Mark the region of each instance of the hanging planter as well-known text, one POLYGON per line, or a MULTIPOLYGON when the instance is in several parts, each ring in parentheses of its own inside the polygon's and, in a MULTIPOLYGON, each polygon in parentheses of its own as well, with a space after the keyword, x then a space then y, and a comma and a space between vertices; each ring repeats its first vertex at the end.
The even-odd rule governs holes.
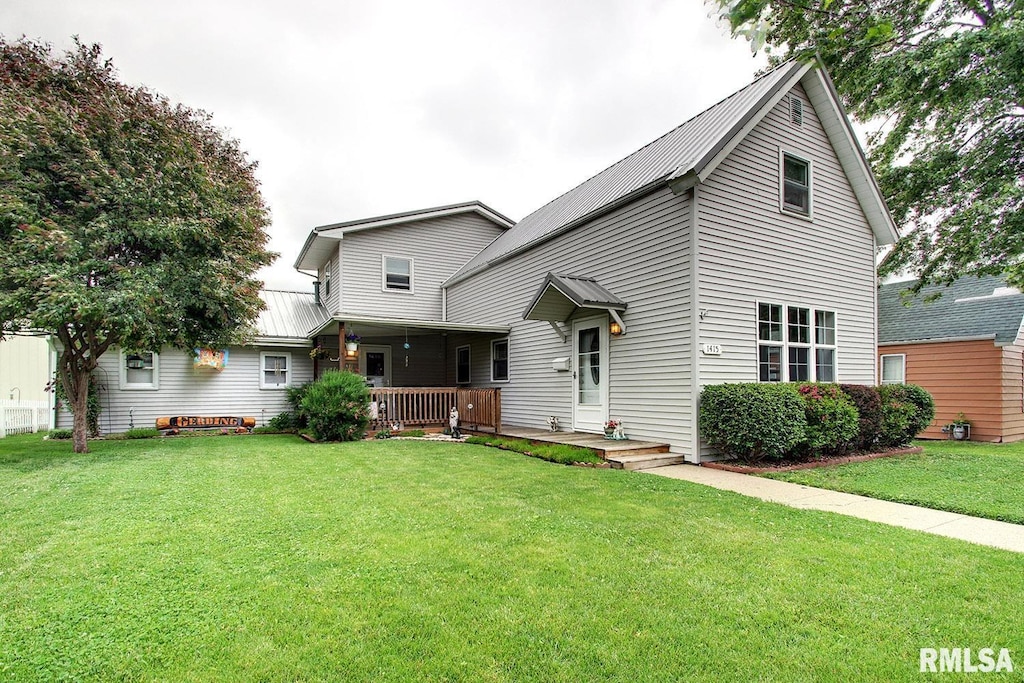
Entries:
POLYGON ((347 352, 353 353, 357 351, 361 337, 354 333, 350 333, 345 335, 345 347, 347 352))

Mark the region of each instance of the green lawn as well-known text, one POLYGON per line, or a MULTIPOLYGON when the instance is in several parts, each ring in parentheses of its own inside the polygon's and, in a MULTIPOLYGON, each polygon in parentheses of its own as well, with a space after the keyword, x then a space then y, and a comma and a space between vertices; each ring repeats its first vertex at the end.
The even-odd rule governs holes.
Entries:
POLYGON ((566 467, 482 446, 402 441, 313 446, 288 435, 96 442, 91 455, 72 455, 69 444, 12 436, 0 442, 0 680, 287 681, 307 680, 572 681, 764 680, 775 681, 929 680, 917 672, 920 647, 1010 648, 1018 674, 983 678, 1019 680, 1024 661, 1024 556, 822 512, 795 510, 676 480, 638 473, 566 467))
POLYGON ((771 478, 840 491, 998 520, 1024 524, 1024 442, 1009 444, 988 444, 947 441, 923 441, 918 444, 925 448, 922 454, 882 458, 865 462, 766 475, 771 478))

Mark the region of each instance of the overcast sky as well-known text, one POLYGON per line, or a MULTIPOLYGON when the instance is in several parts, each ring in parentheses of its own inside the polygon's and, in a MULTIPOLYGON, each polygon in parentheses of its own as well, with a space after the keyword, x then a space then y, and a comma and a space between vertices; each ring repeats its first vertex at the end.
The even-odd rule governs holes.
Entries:
POLYGON ((292 269, 300 247, 313 226, 478 199, 515 221, 745 85, 766 62, 741 39, 731 39, 700 0, 332 0, 2 0, 0 30, 9 41, 25 35, 67 48, 72 35, 101 44, 126 82, 145 85, 187 105, 206 110, 258 162, 263 194, 272 211, 271 248, 282 255, 263 275, 268 287, 307 290, 311 279, 292 269))

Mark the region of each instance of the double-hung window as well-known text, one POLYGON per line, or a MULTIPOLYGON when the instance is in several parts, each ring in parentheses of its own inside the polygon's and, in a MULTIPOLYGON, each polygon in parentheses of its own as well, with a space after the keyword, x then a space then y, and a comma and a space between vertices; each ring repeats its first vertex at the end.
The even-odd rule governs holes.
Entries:
POLYGON ((782 172, 781 177, 781 207, 783 211, 795 213, 807 216, 811 215, 812 184, 811 179, 812 165, 809 161, 784 152, 781 155, 782 172))
POLYGON ((806 381, 836 382, 836 348, 835 313, 831 311, 771 303, 757 303, 758 377, 760 382, 806 381))
POLYGON ((905 362, 906 358, 905 354, 885 354, 881 356, 881 384, 903 384, 905 381, 905 362))
POLYGON ((382 259, 382 287, 383 291, 413 292, 413 260, 409 258, 396 257, 384 255, 382 259))
POLYGON ((507 338, 492 341, 491 346, 491 380, 496 382, 509 380, 509 340, 507 338))
POLYGON ((469 384, 471 381, 471 363, 470 346, 461 346, 456 348, 456 384, 469 384))
POLYGON ((284 389, 290 386, 291 372, 291 354, 287 352, 261 352, 260 357, 261 368, 260 383, 260 389, 284 389))
POLYGON ((120 388, 124 390, 159 390, 159 355, 155 352, 129 352, 121 351, 120 376, 120 388))

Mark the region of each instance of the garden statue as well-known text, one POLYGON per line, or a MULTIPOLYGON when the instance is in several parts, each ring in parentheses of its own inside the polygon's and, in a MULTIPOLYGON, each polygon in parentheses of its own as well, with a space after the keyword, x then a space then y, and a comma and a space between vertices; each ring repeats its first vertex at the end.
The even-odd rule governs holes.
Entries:
POLYGON ((457 407, 453 406, 450 411, 449 418, 450 436, 453 438, 461 438, 461 434, 459 430, 459 414, 457 407))
POLYGON ((560 430, 559 420, 557 416, 551 416, 547 419, 547 423, 551 432, 556 432, 560 430))

